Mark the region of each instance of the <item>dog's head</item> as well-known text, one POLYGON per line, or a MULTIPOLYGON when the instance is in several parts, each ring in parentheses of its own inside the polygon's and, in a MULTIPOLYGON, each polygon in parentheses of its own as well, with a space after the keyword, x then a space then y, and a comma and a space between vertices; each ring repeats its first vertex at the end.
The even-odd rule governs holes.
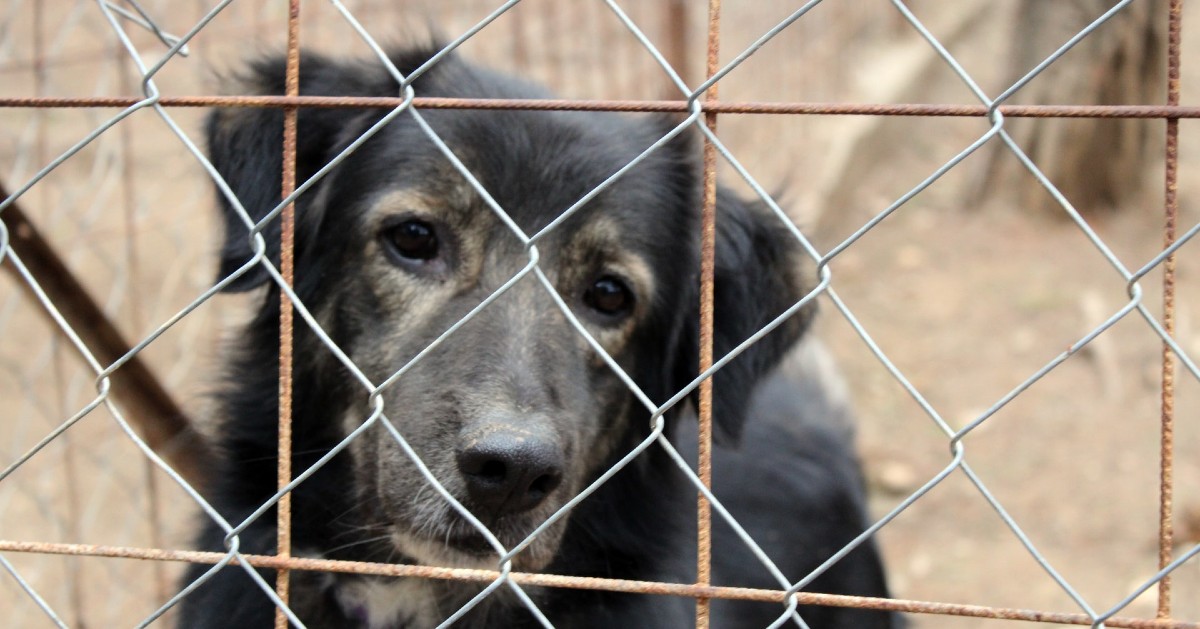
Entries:
MULTIPOLYGON (((442 484, 509 547, 520 541, 650 430, 650 414, 574 326, 576 320, 655 403, 662 403, 695 378, 698 362, 700 176, 698 145, 687 132, 668 142, 536 241, 537 266, 530 271, 531 250, 516 233, 535 234, 673 128, 673 120, 603 113, 424 109, 422 117, 507 216, 498 214, 408 112, 399 115, 339 163, 297 201, 297 293, 333 339, 375 384, 422 356, 383 392, 385 414, 442 484)), ((720 357, 800 299, 805 291, 797 245, 781 224, 762 209, 723 191, 719 194, 716 255, 715 354, 720 357)), ((399 552, 420 562, 477 565, 492 554, 479 535, 434 491, 391 436, 377 425, 352 444, 354 493, 371 525, 387 530, 399 552)), ((215 111, 208 123, 210 158, 254 221, 280 202, 282 112, 264 109, 230 109, 215 111)), ((736 438, 752 385, 799 335, 810 316, 803 310, 715 376, 715 415, 719 437, 736 438)), ((296 386, 345 388, 341 408, 297 410, 297 430, 353 430, 370 415, 366 391, 348 385, 333 356, 301 331, 296 386)), ((383 117, 386 110, 308 109, 299 112, 298 180, 304 182, 383 117)), ((377 61, 339 62, 308 54, 301 61, 301 92, 314 95, 392 96, 399 89, 377 61)), ((450 56, 415 81, 417 96, 502 98, 540 96, 538 89, 482 70, 450 56)), ((236 272, 252 255, 245 223, 223 199, 227 228, 220 276, 236 272)), ((541 534, 516 560, 524 568, 541 568, 553 558, 564 529, 562 521, 541 534)), ((254 93, 283 93, 283 60, 266 60, 252 67, 243 79, 254 93)), ((235 292, 270 283, 263 316, 274 317, 277 289, 262 266, 250 267, 227 287, 235 292)), ((394 63, 407 74, 429 57, 430 51, 396 53, 394 63)), ((268 257, 277 261, 279 224, 265 227, 268 257)))

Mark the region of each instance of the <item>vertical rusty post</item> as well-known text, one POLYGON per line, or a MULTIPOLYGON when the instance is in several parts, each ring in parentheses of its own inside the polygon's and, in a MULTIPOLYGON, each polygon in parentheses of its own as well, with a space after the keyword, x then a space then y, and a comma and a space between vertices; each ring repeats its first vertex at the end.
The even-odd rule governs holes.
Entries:
MULTIPOLYGON (((291 481, 292 427, 293 305, 287 295, 281 291, 280 313, 279 393, 278 482, 280 489, 291 481)), ((297 128, 298 107, 288 105, 284 110, 282 185, 282 196, 287 197, 296 189, 297 128)), ((299 26, 300 0, 289 0, 286 75, 286 95, 299 96, 299 26)), ((286 284, 294 287, 295 206, 293 202, 284 208, 281 217, 281 242, 280 271, 286 284)), ((282 496, 277 505, 277 554, 282 558, 290 558, 291 544, 291 497, 289 493, 282 496)), ((289 569, 282 568, 277 571, 276 590, 283 604, 288 604, 290 576, 289 569)), ((281 609, 276 609, 275 629, 286 629, 288 620, 281 609)))
MULTIPOLYGON (((1159 564, 1160 569, 1172 562, 1173 532, 1174 388, 1175 370, 1175 358, 1169 346, 1164 343, 1162 353, 1160 491, 1159 564)), ((1177 186, 1179 117, 1168 117, 1166 121, 1165 204, 1164 247, 1168 247, 1175 241, 1178 209, 1177 186)), ((1178 106, 1180 102, 1180 80, 1182 0, 1171 0, 1169 5, 1167 106, 1178 106)), ((1165 259, 1163 266, 1163 326, 1168 336, 1175 337, 1175 276, 1176 260, 1173 254, 1165 259)), ((1161 619, 1169 618, 1171 613, 1171 576, 1167 575, 1159 581, 1157 615, 1161 619)))
MULTIPOLYGON (((701 266, 699 368, 702 373, 710 368, 713 362, 713 342, 716 198, 716 151, 711 142, 705 141, 703 152, 703 202, 701 220, 701 266)), ((700 383, 698 409, 699 422, 698 473, 703 485, 711 488, 712 472, 712 377, 700 383)), ((702 494, 698 499, 697 584, 708 585, 711 581, 711 505, 702 494)), ((709 0, 708 15, 706 77, 712 77, 719 70, 720 0, 709 0)), ((710 599, 700 596, 697 600, 696 629, 708 629, 710 620, 710 599)), ((717 102, 718 91, 715 83, 705 94, 705 104, 717 102)), ((706 112, 705 123, 715 133, 717 118, 716 112, 706 112)))

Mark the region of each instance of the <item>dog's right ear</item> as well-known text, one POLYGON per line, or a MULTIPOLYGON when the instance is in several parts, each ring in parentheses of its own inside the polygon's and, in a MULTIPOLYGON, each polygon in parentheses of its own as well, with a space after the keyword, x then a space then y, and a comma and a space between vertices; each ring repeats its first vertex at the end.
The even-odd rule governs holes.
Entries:
MULTIPOLYGON (((281 202, 282 178, 283 110, 279 108, 234 107, 216 109, 208 116, 206 128, 209 159, 248 214, 251 221, 256 223, 281 202)), ((384 114, 365 116, 362 109, 334 108, 302 108, 298 115, 298 137, 296 175, 297 184, 304 182, 325 164, 348 141, 384 114)), ((397 94, 397 86, 380 65, 363 62, 339 63, 314 54, 305 54, 300 61, 300 87, 303 95, 327 95, 386 96, 397 94)), ((219 279, 228 277, 253 257, 253 247, 245 220, 224 195, 217 191, 225 228, 224 243, 220 254, 219 279)), ((281 55, 255 62, 232 82, 243 92, 258 95, 281 95, 285 93, 286 61, 281 55)), ((240 292, 255 288, 268 280, 269 274, 260 264, 251 268, 226 286, 225 291, 240 292)), ((278 265, 280 229, 278 218, 263 228, 267 258, 278 265)), ((320 219, 306 201, 316 191, 309 191, 297 202, 297 226, 316 225, 320 219)))

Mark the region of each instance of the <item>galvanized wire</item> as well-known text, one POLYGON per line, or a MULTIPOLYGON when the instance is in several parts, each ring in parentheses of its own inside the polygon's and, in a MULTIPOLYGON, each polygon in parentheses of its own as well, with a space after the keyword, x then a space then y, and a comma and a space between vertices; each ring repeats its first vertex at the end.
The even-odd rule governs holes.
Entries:
POLYGON ((2 555, 0 555, 0 566, 16 581, 18 585, 37 605, 49 618, 55 625, 63 629, 67 629, 67 626, 28 581, 24 579, 12 564, 2 555))
MULTIPOLYGON (((495 574, 477 570, 469 577, 488 585, 441 624, 450 625, 499 589, 506 586, 543 626, 552 626, 521 585, 573 583, 572 587, 586 587, 588 582, 555 581, 512 572, 512 559, 635 458, 656 445, 662 448, 700 494, 779 583, 779 591, 767 593, 784 606, 773 628, 790 621, 807 626, 796 610, 799 603, 825 600, 800 591, 957 470, 966 478, 1048 577, 1074 601, 1083 614, 1073 616, 1045 614, 1043 618, 1094 626, 1195 626, 1184 622, 1147 624, 1114 616, 1138 596, 1158 583, 1167 599, 1166 575, 1200 553, 1200 544, 1161 564, 1159 572, 1100 614, 1044 555, 967 462, 967 436, 1089 343, 1136 310, 1163 343, 1165 359, 1178 359, 1195 380, 1200 378, 1195 362, 1173 338, 1170 310, 1161 322, 1147 309, 1138 280, 1161 265, 1170 269, 1172 255, 1200 230, 1195 225, 1135 271, 1130 271, 1009 135, 1005 119, 1025 115, 1165 118, 1177 125, 1178 119, 1200 117, 1200 108, 1180 107, 1177 96, 1168 106, 1083 107, 1005 106, 1005 101, 1133 1, 1118 2, 996 97, 992 99, 901 0, 891 1, 899 16, 916 30, 980 101, 982 106, 712 102, 700 99, 768 42, 819 4, 820 0, 805 3, 721 67, 711 64, 705 81, 692 89, 616 1, 604 3, 646 50, 683 96, 683 101, 605 101, 428 99, 415 97, 411 82, 520 2, 506 1, 405 77, 343 1, 329 1, 396 80, 396 98, 289 97, 164 97, 153 79, 170 60, 186 54, 188 43, 232 1, 221 1, 181 37, 166 34, 137 2, 128 1, 131 11, 106 0, 96 4, 140 73, 143 96, 130 98, 0 98, 4 107, 123 107, 0 201, 0 213, 95 139, 139 110, 152 110, 213 181, 243 223, 254 256, 236 271, 207 289, 148 334, 123 357, 105 366, 97 361, 10 247, 8 231, 0 223, 0 264, 10 264, 94 375, 98 395, 0 472, 0 483, 102 404, 107 408, 123 433, 226 533, 227 553, 179 555, 187 561, 211 561, 214 565, 141 622, 148 625, 231 562, 240 565, 290 624, 304 626, 289 607, 285 588, 287 571, 301 566, 356 570, 363 574, 419 575, 420 569, 330 562, 315 564, 293 557, 283 542, 273 562, 239 552, 239 534, 273 507, 283 515, 289 494, 374 425, 381 424, 432 489, 485 538, 498 556, 495 574), (983 146, 998 143, 1006 147, 1041 184, 1125 283, 1129 300, 1098 325, 956 431, 893 362, 834 290, 830 262, 983 146), (945 466, 878 520, 807 575, 784 575, 711 492, 702 455, 699 470, 693 470, 663 434, 665 414, 697 390, 706 391, 712 375, 810 303, 823 298, 832 303, 868 349, 946 437, 950 458, 945 466), (811 291, 723 357, 708 356, 696 377, 662 404, 655 404, 580 323, 541 268, 537 242, 668 142, 684 132, 699 133, 707 143, 706 174, 715 176, 717 158, 729 165, 767 207, 815 263, 820 281, 811 291), (650 413, 651 434, 511 549, 506 547, 434 477, 389 417, 382 394, 416 364, 516 284, 525 279, 539 283, 571 326, 650 413), (378 384, 371 381, 329 336, 294 292, 287 261, 278 268, 266 257, 262 231, 305 193, 386 125, 406 114, 525 248, 526 265, 424 349, 378 384), (130 427, 110 394, 111 374, 236 279, 256 267, 266 271, 300 321, 356 380, 370 411, 344 439, 300 474, 281 470, 278 491, 239 523, 227 523, 182 475, 173 469, 130 427), (713 127, 717 113, 985 116, 988 126, 979 137, 831 249, 822 254, 723 143, 713 127), (421 110, 446 107, 506 109, 555 109, 683 112, 687 117, 534 234, 526 234, 421 115, 421 110), (267 107, 385 107, 391 110, 295 190, 284 187, 284 198, 261 219, 254 220, 167 108, 213 105, 267 107), (151 31, 169 49, 152 64, 124 31, 123 21, 151 31), (267 583, 253 566, 279 569, 278 591, 267 583)), ((730 597, 732 588, 708 587, 705 550, 700 547, 700 581, 685 592, 706 604, 709 598, 730 597)), ((833 597, 833 605, 941 613, 934 604, 891 605, 887 602, 833 597)), ((53 622, 64 623, 2 555, 0 563, 53 622)), ((994 607, 962 615, 1041 620, 1034 611, 1024 616, 994 607)), ((107 556, 93 548, 61 546, 60 551, 81 555, 107 556)), ((54 552, 2 542, 0 546, 19 552, 54 552)), ((655 592, 653 584, 628 584, 629 591, 655 592)), ((469 571, 447 572, 434 578, 464 578, 469 571)), ((146 559, 179 560, 145 551, 146 559)), ((710 519, 701 509, 701 538, 710 519)), ((696 626, 708 623, 702 604, 696 626)), ((279 532, 287 530, 287 516, 280 515, 279 532)), ((1169 173, 1178 157, 1168 156, 1169 173)), ((1171 484, 1164 474, 1165 495, 1171 484)))

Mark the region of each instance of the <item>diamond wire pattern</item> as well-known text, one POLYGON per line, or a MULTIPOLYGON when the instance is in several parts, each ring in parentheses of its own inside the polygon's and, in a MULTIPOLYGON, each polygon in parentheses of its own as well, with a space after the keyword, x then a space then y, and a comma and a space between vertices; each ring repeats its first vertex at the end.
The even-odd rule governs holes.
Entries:
MULTIPOLYGON (((101 474, 97 480, 101 485, 93 489, 102 491, 88 492, 87 502, 76 507, 67 507, 66 520, 56 520, 60 533, 77 533, 76 528, 90 526, 82 524, 96 515, 92 511, 103 503, 104 494, 116 487, 138 487, 138 483, 131 483, 130 479, 117 477, 113 474, 101 474), (78 514, 69 513, 78 508, 78 514)), ((80 28, 79 24, 90 10, 89 6, 80 2, 73 2, 66 10, 55 12, 55 17, 61 21, 55 24, 59 34, 50 38, 43 48, 50 56, 62 51, 67 43, 77 40, 80 28)), ((58 366, 59 348, 65 345, 53 337, 35 358, 35 363, 23 365, 12 371, 18 387, 24 391, 33 391, 37 386, 38 374, 58 366)), ((52 405, 46 400, 39 400, 31 405, 26 399, 26 406, 36 409, 37 414, 56 424, 63 415, 71 411, 61 411, 76 400, 80 389, 88 387, 83 369, 76 378, 76 370, 71 369, 70 382, 60 382, 59 403, 52 405)), ((97 155, 89 172, 83 173, 89 188, 103 192, 116 180, 112 172, 113 162, 107 159, 112 153, 113 143, 103 139, 98 145, 97 155)), ((100 213, 102 194, 96 194, 90 205, 82 199, 67 198, 56 204, 65 209, 76 203, 84 207, 77 220, 88 228, 100 213)), ((12 502, 10 498, 20 495, 28 501, 35 501, 45 517, 55 517, 44 503, 48 498, 37 491, 16 481, 17 485, 12 487, 16 492, 5 492, 4 504, 12 502)), ((41 161, 40 151, 35 150, 36 131, 37 125, 25 125, 22 135, 17 141, 17 156, 31 156, 41 161)), ((27 441, 25 434, 32 425, 21 420, 17 428, 19 438, 14 438, 5 459, 5 463, 12 460, 27 441)), ((115 260, 110 259, 90 238, 78 243, 91 253, 96 254, 104 268, 113 268, 115 260)), ((95 444, 90 448, 71 454, 71 447, 67 447, 67 457, 81 456, 91 465, 106 465, 100 456, 96 456, 95 444)), ((66 591, 66 599, 72 600, 77 589, 80 577, 79 573, 70 573, 64 588, 59 588, 56 595, 66 591)), ((120 269, 113 269, 119 273, 115 278, 116 286, 109 290, 109 308, 115 307, 112 297, 124 294, 124 283, 128 276, 120 273, 120 269)), ((49 474, 62 475, 61 466, 51 466, 37 476, 43 480, 49 480, 49 474)), ((13 162, 12 172, 23 172, 28 161, 19 158, 13 162)), ((13 299, 8 299, 5 310, 11 313, 13 307, 24 300, 14 293, 13 299)), ((105 73, 96 80, 97 89, 102 89, 110 73, 105 73)), ((71 483, 72 475, 68 464, 66 473, 67 483, 71 483)), ((74 500, 69 489, 66 501, 73 505, 74 500)), ((95 118, 94 112, 85 112, 85 119, 95 118)), ((11 48, 12 37, 7 39, 3 47, 11 48)), ((18 29, 3 29, 11 34, 18 29)), ((0 263, 5 253, 0 252, 0 263)), ((34 431, 43 431, 39 425, 34 431)), ((16 1, 9 6, 17 7, 16 1)), ((65 498, 59 497, 55 501, 61 501, 65 498)), ((4 476, 12 470, 6 469, 4 476)), ((66 214, 61 209, 58 214, 66 214)), ((66 445, 65 439, 60 445, 66 445)))
MULTIPOLYGON (((104 403, 125 432, 144 453, 177 482, 228 534, 229 552, 224 559, 141 624, 152 622, 174 603, 235 558, 243 559, 237 550, 238 533, 379 419, 429 482, 461 515, 473 523, 500 554, 501 576, 443 624, 451 623, 497 588, 507 583, 544 625, 549 624, 517 584, 510 579, 511 557, 633 458, 657 441, 772 572, 788 587, 786 580, 716 500, 662 435, 663 414, 735 356, 816 297, 826 293, 870 349, 950 439, 952 459, 948 466, 810 575, 790 585, 789 593, 798 591, 959 467, 1042 567, 1099 626, 1171 570, 1200 553, 1198 544, 1103 614, 1096 613, 1045 560, 966 463, 962 438, 1020 393, 1135 308, 1195 377, 1200 378, 1194 362, 1164 331, 1142 302, 1138 281, 1200 230, 1199 224, 1136 272, 1131 274, 1007 134, 997 107, 1078 41, 1112 17, 1132 0, 1118 3, 995 100, 990 100, 900 0, 892 4, 928 41, 989 109, 993 126, 973 144, 822 257, 712 132, 700 122, 698 97, 772 37, 821 1, 813 0, 784 20, 695 90, 688 89, 636 25, 610 0, 605 2, 654 57, 689 100, 689 117, 532 237, 523 233, 413 108, 411 82, 450 51, 518 2, 507 2, 408 77, 404 77, 341 2, 330 0, 390 70, 406 100, 256 224, 196 147, 159 104, 153 76, 232 0, 222 1, 182 38, 164 34, 134 1, 136 15, 109 2, 98 0, 99 7, 141 71, 145 99, 110 119, 42 170, 0 205, 0 211, 82 147, 138 109, 153 108, 202 165, 246 223, 256 256, 234 274, 218 283, 145 338, 124 357, 106 368, 98 365, 14 254, 9 259, 96 374, 99 396, 0 474, 0 480, 97 406, 104 403), (1127 282, 1131 302, 1011 392, 971 423, 955 433, 884 354, 833 290, 828 262, 974 151, 997 135, 1038 179, 1127 282), (819 266, 820 282, 812 291, 760 332, 749 338, 661 406, 655 406, 583 328, 539 268, 536 241, 641 160, 689 126, 695 126, 781 220, 819 266), (570 322, 651 412, 654 431, 644 442, 509 552, 434 479, 386 415, 381 393, 438 344, 530 272, 541 283, 570 322), (264 256, 265 245, 260 232, 280 211, 394 117, 407 112, 526 247, 529 264, 383 383, 374 386, 329 338, 264 256), (320 339, 363 385, 373 410, 354 432, 244 521, 231 527, 133 432, 108 396, 108 375, 219 290, 255 265, 262 265, 296 305, 301 317, 320 339), (146 69, 116 16, 153 31, 171 48, 152 68, 146 69)), ((302 626, 244 559, 241 564, 295 625, 302 626)), ((55 621, 62 623, 5 560, 4 566, 55 621)), ((799 626, 805 626, 795 611, 796 597, 789 597, 789 607, 773 627, 793 618, 799 626)), ((0 232, 0 263, 7 254, 7 232, 0 232)))
MULTIPOLYGON (((204 511, 227 530, 231 529, 190 485, 161 460, 131 428, 118 408, 108 399, 109 375, 219 289, 219 285, 210 290, 143 340, 126 355, 106 368, 102 368, 76 335, 22 264, 15 253, 11 251, 11 261, 47 311, 67 336, 95 373, 99 396, 53 431, 21 457, 0 473, 0 482, 48 444, 102 403, 108 408, 121 429, 150 460, 177 482, 204 511)), ((146 99, 124 110, 98 127, 36 174, 32 179, 20 187, 0 204, 0 212, 48 174, 99 136, 136 111, 149 106, 155 108, 181 139, 190 144, 161 108, 155 104, 158 95, 152 80, 153 75, 224 6, 229 4, 229 0, 221 4, 183 38, 178 40, 149 72, 142 63, 139 54, 115 18, 108 3, 98 0, 99 7, 141 72, 146 99)), ((210 570, 210 574, 239 557, 234 539, 229 555, 210 570)), ((242 564, 253 578, 265 587, 265 583, 243 560, 242 564)), ((165 606, 142 623, 147 625, 165 611, 165 606)), ((267 587, 268 595, 274 595, 267 587)))
MULTIPOLYGON (((546 282, 545 281, 545 279, 543 275, 542 277, 542 281, 546 282)), ((458 166, 458 164, 455 165, 458 166)), ((436 483, 436 481, 433 482, 436 483)), ((548 286, 547 285, 547 287, 548 287, 548 286)), ((469 316, 468 317, 469 319, 469 316)), ((398 376, 398 375, 397 374, 397 376, 398 376)), ((397 436, 398 438, 398 435, 397 436)), ((432 479, 431 478, 431 480, 432 480, 432 479)), ((502 578, 503 580, 503 577, 502 578)), ((486 591, 485 590, 485 592, 486 592, 486 591)))
MULTIPOLYGON (((535 256, 531 256, 531 262, 533 262, 535 256)), ((432 480, 434 479, 429 479, 432 481, 435 483, 437 482, 432 480)), ((394 376, 393 379, 396 377, 398 377, 398 375, 396 376, 394 376)), ((456 164, 456 166, 460 166, 461 165, 456 164)), ((532 252, 535 254, 536 252, 537 251, 532 252)), ((485 595, 487 591, 485 589, 485 595)), ((399 437, 398 433, 396 436, 399 437)), ((401 441, 402 443, 402 439, 400 439, 401 441)), ((425 473, 427 473, 426 471, 425 473)), ((543 280, 544 282, 544 279, 543 280)), ((469 319, 469 316, 468 317, 469 319)), ((503 577, 502 578, 503 580, 503 577)))
MULTIPOLYGON (((879 359, 949 437, 953 459, 951 464, 827 562, 795 585, 797 590, 820 574, 834 561, 891 520, 955 469, 959 467, 1031 555, 1055 582, 1068 594, 1093 621, 1093 627, 1101 627, 1105 621, 1172 570, 1200 552, 1199 544, 1138 588, 1127 598, 1102 614, 1098 614, 1052 566, 1038 550, 965 461, 962 438, 1007 403, 1133 310, 1138 309, 1158 334, 1184 362, 1194 377, 1198 375, 1191 360, 1164 332, 1141 302, 1141 291, 1135 282, 1182 243, 1177 243, 1154 259, 1135 276, 1127 271, 1071 205, 1026 156, 1003 128, 1003 118, 998 109, 999 105, 1040 73, 1079 41, 1098 28, 1133 0, 1124 0, 1096 19, 994 100, 988 98, 970 76, 920 22, 901 0, 893 0, 894 5, 908 23, 920 33, 989 110, 994 125, 982 138, 864 226, 820 261, 822 266, 873 227, 996 134, 1062 206, 1090 240, 1126 279, 1131 300, 1115 314, 1017 387, 979 417, 957 432, 952 431, 931 406, 883 354, 831 288, 829 293, 836 306, 879 359)), ((754 186, 761 196, 761 188, 754 186)))
MULTIPOLYGON (((825 563, 794 585, 791 593, 801 589, 959 467, 1038 563, 1098 626, 1172 569, 1200 551, 1200 547, 1195 548, 1143 585, 1125 601, 1099 616, 1047 561, 965 461, 961 438, 1055 367, 1137 307, 1162 339, 1168 343, 1195 376, 1194 364, 1161 329, 1140 300, 1141 292, 1135 281, 1182 244, 1177 243, 1159 255, 1134 276, 1124 269, 1105 245, 1073 208, 1023 153, 1003 128, 1003 119, 997 110, 999 105, 1060 57, 1076 43, 1107 21, 1132 0, 1126 0, 1116 5, 1071 39, 996 99, 988 99, 965 71, 917 19, 900 0, 894 0, 893 4, 905 19, 925 37, 938 53, 989 109, 994 124, 986 134, 912 190, 876 216, 848 239, 824 257, 817 257, 822 282, 813 292, 828 291, 835 304, 871 349, 949 437, 953 459, 950 465, 825 563), (957 432, 953 431, 875 345, 828 283, 828 262, 902 205, 922 191, 997 134, 1054 196, 1098 248, 1122 274, 1128 283, 1131 301, 1110 318, 1032 376, 977 419, 957 432)), ((697 125, 700 130, 768 206, 791 228, 791 223, 779 207, 738 163, 715 135, 703 125, 697 125)), ((793 226, 793 231, 811 254, 813 248, 793 226)), ((709 85, 733 68, 726 68, 703 85, 709 85)), ((786 21, 771 31, 770 35, 786 26, 786 21)), ((765 41, 760 40, 751 47, 755 49, 765 41)), ((773 625, 778 626, 786 619, 786 615, 773 625)), ((1194 228, 1184 237, 1189 237, 1198 229, 1194 228)), ((800 13, 816 2, 804 6, 800 13)))
MULTIPOLYGON (((378 408, 382 406, 382 400, 379 395, 383 388, 392 383, 426 353, 431 350, 456 329, 474 316, 481 309, 496 298, 527 273, 536 267, 537 251, 534 242, 587 202, 621 175, 641 161, 644 157, 683 130, 685 126, 698 118, 698 110, 674 130, 649 147, 643 154, 624 167, 590 193, 565 211, 559 218, 531 238, 524 235, 471 174, 428 126, 415 109, 410 109, 410 113, 427 135, 450 160, 459 171, 519 238, 526 243, 530 256, 530 265, 523 270, 435 341, 429 347, 377 388, 370 393, 378 408)), ((436 55, 420 68, 415 71, 408 77, 403 77, 387 58, 382 49, 365 31, 353 17, 343 4, 334 0, 333 3, 355 29, 364 39, 397 80, 407 98, 411 99, 412 94, 409 83, 460 43, 488 24, 510 7, 516 4, 515 1, 507 3, 491 14, 475 27, 447 46, 442 53, 436 55)), ((546 524, 535 532, 511 553, 502 554, 501 561, 502 572, 500 578, 458 612, 446 621, 452 622, 475 606, 496 587, 506 582, 541 621, 546 622, 533 604, 519 587, 507 578, 508 572, 511 568, 510 561, 512 554, 520 550, 541 530, 566 513, 565 509, 570 508, 600 484, 596 483, 569 504, 546 524)), ((428 482, 462 515, 480 530, 480 531, 499 552, 503 551, 497 540, 446 491, 428 471, 415 455, 391 422, 384 417, 386 426, 402 448, 415 462, 428 482)), ((258 233, 267 223, 275 218, 284 206, 313 184, 352 151, 358 147, 355 143, 333 160, 306 183, 301 185, 293 195, 285 200, 251 228, 251 234, 255 239, 256 250, 261 253, 261 242, 258 233)), ((257 518, 281 496, 317 469, 361 432, 360 429, 341 443, 330 455, 317 462, 312 468, 285 487, 272 499, 231 532, 235 534, 257 518)), ((556 301, 576 327, 600 353, 609 365, 616 368, 615 361, 602 350, 567 310, 559 297, 554 293, 546 278, 538 269, 539 279, 552 294, 556 301)), ((654 435, 661 435, 661 415, 698 384, 699 380, 661 409, 654 409, 652 403, 647 406, 654 412, 657 425, 654 435)), ((333 343, 320 329, 307 313, 301 315, 330 349, 335 349, 333 343)), ((260 262, 290 296, 295 299, 289 288, 283 282, 269 261, 264 259, 260 262)), ((646 396, 640 392, 629 377, 617 368, 618 374, 644 403, 648 402, 646 396)), ((238 207, 236 198, 223 188, 224 193, 234 206, 238 207)), ((660 64, 669 69, 669 65, 654 51, 656 57, 660 64)), ((367 134, 374 132, 390 119, 386 119, 374 127, 367 134)), ((392 113, 398 114, 407 108, 407 102, 392 113)), ((617 467, 610 471, 600 482, 606 479, 621 468, 617 467)), ((634 450, 624 461, 630 460, 641 448, 634 450)), ((339 359, 349 362, 338 349, 339 359)), ((793 313, 807 302, 803 302, 792 309, 793 313)), ((362 430, 373 420, 374 416, 364 423, 362 430)), ((243 215, 243 220, 250 224, 248 215, 243 215)), ((727 358, 726 362, 735 356, 736 352, 727 358)), ((648 438, 643 447, 648 446, 650 441, 648 438)), ((239 213, 244 214, 244 209, 238 208, 239 213)), ((745 532, 740 533, 747 539, 745 532)), ((759 550, 759 556, 765 557, 759 550)), ((240 270, 234 277, 245 270, 240 270)), ((366 140, 364 136, 359 143, 366 140)), ((357 373, 361 380, 362 375, 357 373)))
MULTIPOLYGON (((9 234, 0 222, 0 252, 6 255, 7 261, 15 267, 18 273, 34 292, 37 300, 45 309, 94 372, 99 373, 101 368, 32 277, 16 253, 7 249, 9 234)), ((107 399, 109 380, 102 377, 97 380, 99 394, 96 398, 48 435, 29 452, 0 473, 0 483, 31 456, 71 426, 87 415, 107 399)), ((5 569, 17 581, 19 585, 52 620, 60 626, 64 626, 58 616, 6 559, 0 557, 5 569)))
MULTIPOLYGON (((482 186, 427 125, 414 108, 412 114, 427 136, 451 161, 455 167, 487 202, 493 209, 525 243, 530 254, 530 264, 536 265, 537 258, 535 241, 554 228, 627 171, 635 166, 653 151, 679 133, 687 126, 695 123, 699 117, 699 111, 696 105, 700 90, 689 94, 689 100, 692 104, 692 114, 682 123, 648 148, 640 155, 623 167, 578 201, 567 209, 557 218, 532 237, 526 237, 513 223, 482 186)), ((539 280, 574 327, 588 342, 652 413, 652 419, 655 423, 651 438, 656 439, 668 449, 675 457, 680 466, 699 488, 715 501, 693 472, 686 466, 661 435, 662 427, 662 415, 687 394, 705 377, 709 375, 723 363, 718 364, 711 370, 662 407, 657 409, 639 389, 629 376, 618 367, 615 362, 591 336, 569 310, 541 270, 535 266, 525 267, 534 269, 539 280)), ((506 581, 512 555, 528 545, 536 535, 562 517, 576 504, 609 478, 650 443, 649 437, 616 466, 562 508, 509 553, 502 554, 501 559, 502 574, 493 585, 506 581)), ((681 81, 661 55, 648 41, 640 31, 613 2, 607 3, 647 48, 661 66, 670 74, 677 85, 686 90, 681 81)), ((359 33, 364 38, 401 84, 407 86, 399 72, 391 64, 377 43, 371 39, 340 2, 334 2, 359 33)), ((737 523, 730 518, 730 522, 744 539, 746 539, 769 570, 778 576, 785 586, 786 582, 775 567, 753 543, 737 523)), ((491 592, 489 587, 446 621, 452 622, 465 613, 491 592)), ((461 512, 465 512, 429 474, 421 463, 417 461, 428 481, 437 488, 444 498, 451 500, 454 507, 461 512)), ((389 420, 386 425, 409 456, 417 460, 414 454, 389 420)), ((481 28, 516 2, 511 2, 504 5, 478 26, 481 28)), ((411 74, 410 81, 438 60, 442 56, 438 55, 411 74)), ((772 327, 803 306, 809 299, 805 299, 782 317, 772 327)), ((483 527, 471 518, 472 522, 485 534, 494 545, 499 545, 483 527)), ((475 28, 465 36, 447 46, 447 50, 453 49, 460 42, 473 33, 475 28)), ((746 343, 726 357, 726 362, 735 356, 750 343, 746 343)), ((407 366, 390 378, 383 386, 389 384, 401 375, 407 366)), ((532 610, 536 610, 531 601, 522 596, 523 600, 532 610)), ((462 320, 460 324, 472 317, 479 310, 475 310, 462 320)), ((727 71, 741 62, 740 58, 728 67, 727 71)), ((512 281, 518 280, 526 271, 522 270, 512 281)), ((805 626, 802 620, 796 615, 797 624, 805 626)), ((718 507, 727 518, 727 512, 718 507)), ((508 284, 500 289, 507 289, 508 284)), ((420 359, 420 354, 413 361, 420 359)), ((775 33, 771 33, 764 41, 775 33)), ((492 296, 498 296, 499 291, 492 296)), ((768 329, 760 334, 769 332, 768 329)), ((454 330, 450 329, 447 334, 454 330)))

